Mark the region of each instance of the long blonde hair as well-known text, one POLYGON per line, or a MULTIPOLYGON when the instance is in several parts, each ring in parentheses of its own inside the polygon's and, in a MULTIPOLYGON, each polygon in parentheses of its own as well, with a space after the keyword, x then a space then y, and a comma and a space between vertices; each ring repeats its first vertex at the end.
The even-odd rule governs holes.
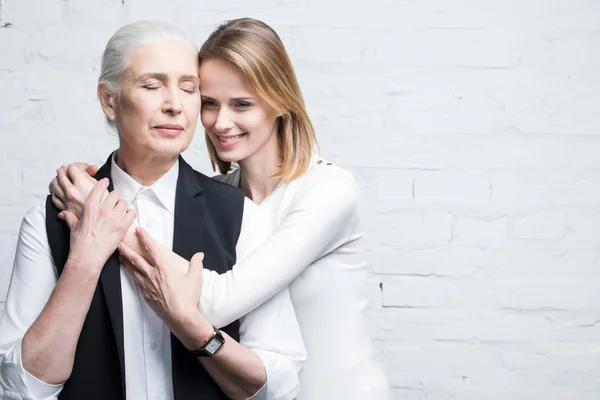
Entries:
MULTIPOLYGON (((298 178, 308 169, 314 148, 317 144, 314 128, 307 113, 301 91, 292 64, 281 40, 275 31, 263 22, 248 17, 225 22, 212 33, 199 51, 199 62, 209 59, 221 59, 231 62, 241 70, 252 87, 264 100, 282 115, 278 119, 278 140, 282 162, 279 172, 273 177, 291 180, 298 178)), ((220 159, 212 142, 206 134, 206 142, 213 169, 217 167, 223 175, 231 169, 231 163, 220 159)))

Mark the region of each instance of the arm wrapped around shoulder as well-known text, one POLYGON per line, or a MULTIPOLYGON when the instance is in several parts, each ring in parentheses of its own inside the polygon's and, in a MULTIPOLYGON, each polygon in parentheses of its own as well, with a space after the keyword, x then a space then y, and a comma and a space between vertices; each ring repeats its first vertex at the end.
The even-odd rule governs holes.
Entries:
POLYGON ((220 275, 208 270, 204 270, 204 282, 200 304, 200 309, 215 326, 224 326, 246 314, 273 296, 287 286, 312 263, 335 250, 356 236, 351 234, 358 219, 358 210, 359 188, 351 174, 336 166, 322 164, 314 167, 304 176, 288 184, 279 211, 283 213, 280 225, 264 242, 226 273, 220 275))

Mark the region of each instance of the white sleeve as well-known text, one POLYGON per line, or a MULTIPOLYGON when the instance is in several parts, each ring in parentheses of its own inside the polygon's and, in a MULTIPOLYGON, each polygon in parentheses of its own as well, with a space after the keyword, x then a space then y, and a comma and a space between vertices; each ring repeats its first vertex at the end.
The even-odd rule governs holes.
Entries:
POLYGON ((289 290, 286 288, 273 297, 240 319, 240 344, 252 349, 262 360, 266 373, 266 384, 250 399, 255 400, 292 400, 296 398, 299 392, 299 375, 306 359, 306 353, 294 310, 289 295, 289 290))
POLYGON ((23 367, 21 356, 21 347, 23 336, 38 316, 46 304, 56 284, 57 278, 56 269, 52 260, 45 227, 45 201, 39 203, 26 214, 22 223, 17 245, 13 269, 3 316, 0 322, 0 398, 14 400, 55 400, 62 389, 63 385, 52 385, 44 383, 27 372, 23 367))
MULTIPOLYGON (((223 327, 251 311, 287 286, 313 262, 347 242, 357 219, 358 187, 352 175, 335 166, 317 165, 321 170, 310 175, 298 190, 298 194, 292 199, 279 228, 245 258, 239 260, 229 272, 220 275, 205 268, 202 293, 199 306, 204 315, 216 326, 223 327)), ((240 253, 247 252, 243 248, 240 253)))

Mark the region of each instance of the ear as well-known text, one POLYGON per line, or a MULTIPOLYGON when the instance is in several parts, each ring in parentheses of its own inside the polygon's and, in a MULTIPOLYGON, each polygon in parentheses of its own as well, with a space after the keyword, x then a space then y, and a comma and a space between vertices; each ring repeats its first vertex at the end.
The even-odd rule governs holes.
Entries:
POLYGON ((108 120, 114 123, 116 120, 116 100, 114 96, 110 94, 109 90, 105 83, 99 82, 97 88, 97 95, 101 105, 101 107, 108 120))

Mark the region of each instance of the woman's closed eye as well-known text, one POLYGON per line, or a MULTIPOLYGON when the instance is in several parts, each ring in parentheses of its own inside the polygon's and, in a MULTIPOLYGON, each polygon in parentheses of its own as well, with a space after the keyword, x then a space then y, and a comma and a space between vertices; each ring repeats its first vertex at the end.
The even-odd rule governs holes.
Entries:
POLYGON ((197 88, 191 87, 182 87, 182 90, 187 93, 189 94, 193 94, 197 93, 197 88))

